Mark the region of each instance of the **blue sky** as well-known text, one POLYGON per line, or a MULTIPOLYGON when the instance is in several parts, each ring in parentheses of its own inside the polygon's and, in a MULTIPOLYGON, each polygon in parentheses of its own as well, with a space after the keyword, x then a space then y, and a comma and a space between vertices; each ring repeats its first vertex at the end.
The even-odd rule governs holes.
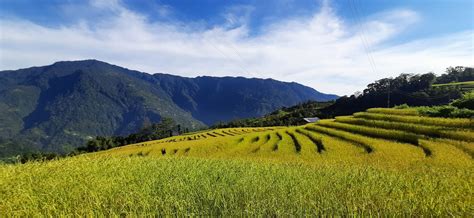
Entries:
POLYGON ((88 59, 92 58, 151 73, 162 72, 185 76, 211 75, 216 76, 237 76, 258 77, 300 82, 321 91, 339 94, 349 94, 362 89, 367 83, 385 76, 392 76, 402 73, 422 73, 430 71, 442 73, 445 67, 458 65, 473 66, 474 0, 342 0, 338 1, 308 0, 237 0, 233 1, 211 0, 100 0, 93 1, 65 0, 0 0, 0 70, 14 69, 36 65, 45 65, 62 60, 88 59))

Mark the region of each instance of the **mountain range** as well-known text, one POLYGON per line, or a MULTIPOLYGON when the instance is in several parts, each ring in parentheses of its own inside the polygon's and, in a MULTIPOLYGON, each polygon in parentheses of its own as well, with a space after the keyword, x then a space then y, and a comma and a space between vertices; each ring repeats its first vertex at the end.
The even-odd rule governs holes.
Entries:
POLYGON ((182 126, 191 130, 199 129, 216 123, 237 119, 261 116, 282 107, 286 107, 310 100, 327 101, 336 99, 338 96, 319 92, 313 89, 294 82, 289 83, 275 80, 237 77, 213 77, 205 76, 190 78, 159 73, 150 74, 128 69, 96 60, 84 60, 82 61, 64 61, 45 66, 14 70, 0 71, 0 147, 0 156, 9 155, 28 150, 66 152, 78 146, 83 145, 86 140, 98 135, 125 135, 136 131, 149 124, 159 122, 162 117, 170 117, 182 126))

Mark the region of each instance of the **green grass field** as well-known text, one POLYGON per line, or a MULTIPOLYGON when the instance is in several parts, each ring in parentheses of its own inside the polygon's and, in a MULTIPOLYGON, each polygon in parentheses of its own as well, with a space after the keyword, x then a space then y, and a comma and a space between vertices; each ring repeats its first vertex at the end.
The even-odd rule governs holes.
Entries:
POLYGON ((455 85, 453 86, 462 85, 474 85, 474 81, 467 81, 463 82, 459 82, 449 83, 439 84, 435 84, 431 85, 434 87, 447 86, 451 86, 455 85))
POLYGON ((71 215, 81 216, 166 215, 195 215, 228 216, 261 215, 278 216, 301 215, 343 215, 452 216, 472 217, 474 213, 474 138, 473 121, 468 119, 426 118, 412 112, 393 109, 371 109, 365 112, 302 126, 261 128, 235 128, 211 130, 131 145, 54 161, 0 166, 0 216, 4 216, 71 215))
POLYGON ((466 81, 464 82, 455 82, 451 83, 437 84, 433 84, 432 87, 441 87, 456 86, 460 88, 463 92, 468 92, 474 90, 474 81, 466 81))

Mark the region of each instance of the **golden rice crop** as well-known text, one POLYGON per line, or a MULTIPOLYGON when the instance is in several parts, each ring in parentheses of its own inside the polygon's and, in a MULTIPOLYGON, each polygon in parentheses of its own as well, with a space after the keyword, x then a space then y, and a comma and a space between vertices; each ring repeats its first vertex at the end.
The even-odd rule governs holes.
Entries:
POLYGON ((463 128, 474 129, 474 120, 465 118, 445 118, 413 116, 408 116, 392 115, 373 113, 361 112, 357 112, 359 113, 354 113, 353 117, 359 118, 390 121, 398 122, 413 123, 425 125, 429 125, 440 126, 450 128, 463 128))
POLYGON ((316 147, 316 151, 319 153, 323 152, 325 150, 323 140, 322 142, 322 137, 317 137, 312 134, 306 130, 302 128, 298 128, 297 130, 296 128, 296 132, 301 134, 309 138, 313 143, 316 147))
POLYGON ((322 215, 345 216, 349 215, 368 216, 452 216, 469 217, 472 213, 472 169, 452 166, 447 170, 441 166, 418 164, 408 169, 392 170, 374 166, 349 163, 332 163, 328 165, 321 164, 316 166, 298 163, 271 162, 267 160, 253 161, 229 159, 181 158, 129 157, 111 157, 82 156, 56 161, 0 166, 0 217, 71 216, 105 216, 109 217, 126 216, 239 216, 317 216, 322 215))
POLYGON ((440 137, 441 135, 439 127, 433 126, 427 126, 418 124, 397 122, 380 120, 371 120, 367 119, 355 118, 351 116, 340 116, 335 118, 337 122, 346 123, 356 125, 366 126, 387 129, 392 129, 399 130, 421 134, 433 137, 440 137))
POLYGON ((374 128, 363 126, 340 123, 332 121, 321 121, 317 124, 326 127, 334 128, 347 131, 354 133, 365 135, 371 137, 381 138, 385 139, 392 140, 409 143, 411 144, 418 145, 418 139, 419 137, 415 134, 397 130, 391 130, 378 128, 374 128))
POLYGON ((402 109, 388 108, 371 108, 367 110, 367 112, 374 113, 388 114, 399 115, 417 116, 420 115, 417 109, 413 108, 402 109))
POLYGON ((339 138, 355 143, 355 145, 361 146, 368 153, 372 152, 373 148, 370 144, 370 140, 365 137, 361 136, 359 136, 343 131, 337 130, 316 125, 309 125, 304 128, 311 131, 319 132, 320 133, 339 138))
POLYGON ((355 125, 359 125, 387 129, 392 129, 399 130, 407 132, 419 134, 431 137, 439 138, 439 137, 465 141, 474 141, 474 132, 469 130, 451 130, 438 126, 431 126, 412 123, 407 123, 397 122, 378 120, 371 120, 365 119, 355 118, 351 116, 341 116, 336 118, 336 122, 346 123, 355 125))

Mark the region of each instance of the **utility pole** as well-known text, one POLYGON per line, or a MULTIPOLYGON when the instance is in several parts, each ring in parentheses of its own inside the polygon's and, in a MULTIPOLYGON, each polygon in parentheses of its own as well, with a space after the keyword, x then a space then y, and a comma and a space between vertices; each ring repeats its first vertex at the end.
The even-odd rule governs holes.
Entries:
POLYGON ((391 87, 391 82, 389 79, 388 84, 388 89, 387 104, 387 108, 390 108, 390 101, 391 87))

